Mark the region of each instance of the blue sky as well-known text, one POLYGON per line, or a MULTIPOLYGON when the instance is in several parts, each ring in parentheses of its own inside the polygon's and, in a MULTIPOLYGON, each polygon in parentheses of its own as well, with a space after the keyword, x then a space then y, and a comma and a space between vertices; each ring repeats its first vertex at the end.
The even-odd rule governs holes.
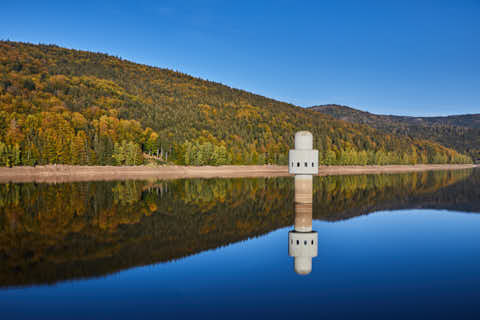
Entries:
POLYGON ((38 43, 51 43, 71 48, 103 52, 141 63, 168 68, 302 106, 330 103, 342 104, 377 113, 417 115, 442 115, 464 113, 480 113, 480 1, 280 1, 204 1, 60 1, 7 1, 0 6, 0 39, 38 43))

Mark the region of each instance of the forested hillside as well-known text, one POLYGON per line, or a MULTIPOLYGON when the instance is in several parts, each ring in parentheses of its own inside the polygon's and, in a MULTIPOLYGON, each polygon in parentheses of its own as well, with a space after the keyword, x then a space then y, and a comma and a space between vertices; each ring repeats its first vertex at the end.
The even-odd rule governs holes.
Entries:
POLYGON ((458 152, 467 154, 479 163, 480 161, 480 114, 470 114, 439 117, 415 117, 373 114, 345 106, 335 105, 323 105, 311 107, 311 109, 351 123, 365 124, 375 128, 383 132, 409 136, 416 138, 435 141, 447 147, 457 150, 458 152))
POLYGON ((293 146, 293 134, 299 130, 311 130, 315 137, 315 147, 320 150, 320 164, 457 163, 471 162, 470 158, 436 143, 383 133, 366 126, 344 122, 316 112, 169 70, 137 64, 104 54, 66 49, 51 45, 38 45, 0 41, 0 165, 33 165, 50 163, 116 165, 132 165, 144 163, 146 157, 163 162, 198 165, 287 163, 287 150, 293 146))

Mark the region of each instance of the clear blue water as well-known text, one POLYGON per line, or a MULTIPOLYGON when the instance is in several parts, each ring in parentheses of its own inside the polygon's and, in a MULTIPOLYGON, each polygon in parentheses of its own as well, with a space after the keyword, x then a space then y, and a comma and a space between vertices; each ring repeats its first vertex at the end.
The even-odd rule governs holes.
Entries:
MULTIPOLYGON (((110 273, 62 279, 52 284, 45 284, 35 278, 30 283, 0 288, 0 313, 3 319, 34 319, 38 318, 59 319, 124 319, 144 317, 203 318, 288 318, 305 316, 319 318, 428 319, 479 319, 480 312, 480 215, 473 210, 466 212, 451 209, 456 205, 460 207, 477 207, 479 199, 468 198, 466 192, 471 186, 471 176, 423 192, 424 206, 448 207, 448 209, 409 208, 390 210, 373 210, 367 214, 335 221, 316 220, 315 201, 313 227, 318 233, 318 256, 313 259, 313 271, 305 276, 295 274, 293 267, 293 258, 288 256, 288 233, 294 226, 281 227, 260 235, 256 235, 169 261, 125 268, 110 273), (449 193, 448 202, 431 204, 436 194, 449 193), (453 202, 449 199, 453 192, 458 192, 453 202)), ((411 200, 402 202, 406 206, 422 207, 418 200, 411 200)), ((417 197, 421 191, 413 189, 411 197, 417 197)), ((251 210, 252 215, 260 214, 251 210)))

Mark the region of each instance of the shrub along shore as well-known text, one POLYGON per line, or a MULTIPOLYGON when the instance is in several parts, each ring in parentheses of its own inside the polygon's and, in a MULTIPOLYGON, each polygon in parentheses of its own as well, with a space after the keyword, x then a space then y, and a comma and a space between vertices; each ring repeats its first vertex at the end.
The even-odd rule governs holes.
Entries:
MULTIPOLYGON (((48 166, 0 168, 0 183, 13 182, 45 182, 50 183, 84 181, 131 180, 166 179, 197 178, 258 177, 266 177, 289 176, 288 167, 279 165, 209 166, 175 166, 171 165, 161 166, 80 166, 58 165, 46 165, 48 166)), ((419 165, 396 165, 374 166, 319 166, 319 176, 336 175, 374 174, 383 173, 400 173, 433 170, 453 170, 473 168, 480 165, 466 164, 423 164, 419 165)))

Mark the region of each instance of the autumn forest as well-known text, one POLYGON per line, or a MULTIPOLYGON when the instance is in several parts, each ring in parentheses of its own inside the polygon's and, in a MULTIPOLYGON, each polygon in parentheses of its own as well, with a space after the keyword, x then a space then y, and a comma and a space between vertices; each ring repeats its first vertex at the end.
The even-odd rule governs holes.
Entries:
POLYGON ((38 45, 0 40, 0 166, 30 166, 50 164, 91 165, 139 165, 148 163, 194 165, 253 164, 287 164, 287 151, 293 146, 293 134, 299 130, 310 130, 315 136, 315 148, 319 150, 320 163, 326 165, 374 164, 471 163, 470 157, 436 142, 383 132, 366 125, 345 122, 324 114, 170 70, 138 64, 105 54, 67 49, 52 45, 38 45))

